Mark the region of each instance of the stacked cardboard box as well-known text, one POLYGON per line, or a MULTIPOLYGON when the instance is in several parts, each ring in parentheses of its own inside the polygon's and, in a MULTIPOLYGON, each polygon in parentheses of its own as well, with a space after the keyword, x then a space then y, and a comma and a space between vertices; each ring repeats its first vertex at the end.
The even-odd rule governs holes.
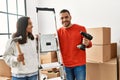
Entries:
POLYGON ((118 80, 120 80, 120 56, 119 54, 117 58, 118 63, 117 70, 118 68, 117 72, 118 70, 118 80))
POLYGON ((115 59, 116 61, 117 51, 117 43, 111 43, 111 28, 107 27, 100 27, 96 28, 87 28, 87 32, 93 36, 93 40, 92 41, 93 45, 92 48, 86 49, 87 67, 87 80, 108 80, 106 77, 106 76, 110 76, 110 79, 109 80, 116 80, 117 74, 116 66, 116 62, 115 59), (113 62, 110 60, 114 59, 113 62), (90 72, 91 70, 92 72, 92 73, 90 72))
POLYGON ((41 64, 47 63, 56 62, 58 61, 57 56, 57 55, 56 51, 51 51, 53 52, 42 53, 40 56, 40 60, 41 64))
POLYGON ((109 61, 102 63, 88 62, 87 63, 87 70, 86 68, 87 74, 87 79, 85 80, 117 80, 117 76, 116 63, 116 58, 115 58, 113 59, 112 59, 109 61))
POLYGON ((7 65, 3 59, 0 59, 0 80, 11 80, 11 70, 9 66, 7 65))

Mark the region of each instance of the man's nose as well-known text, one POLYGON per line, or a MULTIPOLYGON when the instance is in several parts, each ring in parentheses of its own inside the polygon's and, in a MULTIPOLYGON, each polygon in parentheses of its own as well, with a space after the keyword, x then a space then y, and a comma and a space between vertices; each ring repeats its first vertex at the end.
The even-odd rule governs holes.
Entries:
POLYGON ((66 18, 63 18, 63 21, 66 21, 66 18))

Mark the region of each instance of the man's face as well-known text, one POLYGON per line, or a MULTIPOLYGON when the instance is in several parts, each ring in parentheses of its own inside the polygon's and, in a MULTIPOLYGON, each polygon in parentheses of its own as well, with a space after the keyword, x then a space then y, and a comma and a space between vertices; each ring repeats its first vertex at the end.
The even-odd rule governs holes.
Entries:
POLYGON ((65 12, 64 13, 60 13, 60 18, 61 22, 64 27, 69 27, 71 23, 71 17, 69 13, 65 12))

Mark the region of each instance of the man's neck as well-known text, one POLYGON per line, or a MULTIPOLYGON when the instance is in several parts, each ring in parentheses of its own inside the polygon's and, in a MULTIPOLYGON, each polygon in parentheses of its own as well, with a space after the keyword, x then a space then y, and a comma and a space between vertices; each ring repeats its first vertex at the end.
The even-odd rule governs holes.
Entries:
POLYGON ((68 27, 64 27, 66 28, 70 28, 72 25, 71 23, 68 27))

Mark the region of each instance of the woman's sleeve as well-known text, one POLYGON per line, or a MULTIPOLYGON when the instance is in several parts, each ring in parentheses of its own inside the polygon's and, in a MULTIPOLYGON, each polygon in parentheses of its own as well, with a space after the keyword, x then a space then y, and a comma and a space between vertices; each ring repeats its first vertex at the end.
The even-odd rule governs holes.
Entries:
POLYGON ((17 59, 17 55, 16 57, 14 53, 15 51, 15 42, 11 42, 11 40, 8 40, 8 41, 6 45, 6 49, 4 53, 3 58, 7 64, 11 67, 13 67, 17 66, 18 62, 17 59))

